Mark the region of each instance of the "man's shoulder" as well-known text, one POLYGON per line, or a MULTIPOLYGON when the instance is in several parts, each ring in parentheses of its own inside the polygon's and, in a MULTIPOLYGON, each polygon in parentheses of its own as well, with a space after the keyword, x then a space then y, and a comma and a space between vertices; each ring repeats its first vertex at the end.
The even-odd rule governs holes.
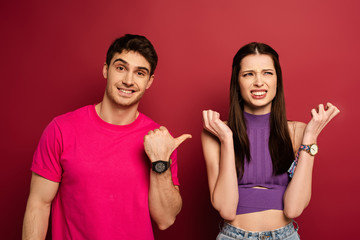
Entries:
POLYGON ((161 125, 156 122, 152 119, 146 115, 142 113, 140 113, 141 121, 141 125, 145 127, 146 126, 150 128, 154 128, 153 129, 160 127, 161 125))
POLYGON ((49 125, 54 124, 59 128, 66 128, 75 126, 79 124, 83 125, 87 123, 86 119, 89 119, 89 113, 91 109, 90 108, 94 106, 92 105, 89 105, 82 107, 66 113, 59 115, 54 118, 53 119, 49 125))
MULTIPOLYGON (((141 118, 142 122, 142 127, 147 129, 148 131, 153 130, 160 127, 161 126, 165 126, 166 128, 166 125, 163 125, 156 122, 152 119, 144 114, 140 113, 141 118)), ((172 135, 172 132, 169 128, 168 130, 171 135, 172 135)))
POLYGON ((53 119, 57 122, 61 122, 74 121, 85 117, 88 116, 90 108, 94 106, 92 105, 87 105, 85 106, 68 112, 57 116, 53 119))

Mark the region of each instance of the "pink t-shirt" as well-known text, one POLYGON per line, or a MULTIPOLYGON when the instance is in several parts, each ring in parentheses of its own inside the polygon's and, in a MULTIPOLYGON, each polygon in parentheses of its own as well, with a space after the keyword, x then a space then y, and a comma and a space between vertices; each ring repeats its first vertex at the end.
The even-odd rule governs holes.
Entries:
MULTIPOLYGON (((110 124, 104 121, 97 115, 94 104, 57 117, 45 129, 35 152, 31 170, 44 178, 60 183, 58 192, 52 203, 52 230, 53 240, 74 239, 78 240, 121 239, 154 239, 153 234, 148 204, 148 196, 150 176, 150 161, 144 151, 143 137, 150 131, 160 126, 146 116, 140 113, 136 120, 131 124, 122 126, 110 124)), ((177 155, 175 150, 171 157, 172 161, 171 169, 173 184, 179 185, 177 174, 177 155)))

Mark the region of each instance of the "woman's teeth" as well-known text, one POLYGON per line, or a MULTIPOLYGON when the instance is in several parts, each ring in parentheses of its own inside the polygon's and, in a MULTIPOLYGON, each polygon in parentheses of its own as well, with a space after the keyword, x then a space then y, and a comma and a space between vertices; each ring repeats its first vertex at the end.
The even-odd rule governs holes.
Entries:
POLYGON ((260 92, 252 92, 253 95, 260 96, 264 95, 266 92, 264 91, 260 92))

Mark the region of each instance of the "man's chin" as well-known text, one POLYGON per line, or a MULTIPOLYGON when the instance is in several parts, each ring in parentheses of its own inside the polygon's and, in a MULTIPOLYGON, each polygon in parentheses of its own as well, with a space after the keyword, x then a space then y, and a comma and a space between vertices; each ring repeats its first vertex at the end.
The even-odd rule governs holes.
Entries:
POLYGON ((134 99, 136 100, 128 101, 112 101, 116 104, 115 105, 121 108, 129 108, 139 104, 140 99, 134 99))
POLYGON ((137 96, 133 96, 132 98, 127 98, 116 96, 107 95, 109 100, 113 103, 112 104, 120 108, 129 108, 135 106, 133 105, 138 105, 143 95, 144 94, 141 94, 137 96))

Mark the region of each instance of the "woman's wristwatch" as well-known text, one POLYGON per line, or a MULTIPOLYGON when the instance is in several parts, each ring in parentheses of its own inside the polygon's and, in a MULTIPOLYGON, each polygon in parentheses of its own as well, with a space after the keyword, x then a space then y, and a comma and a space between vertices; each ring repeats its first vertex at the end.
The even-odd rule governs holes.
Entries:
POLYGON ((305 145, 301 144, 300 146, 300 150, 303 150, 307 152, 312 156, 315 156, 318 152, 318 146, 314 143, 315 144, 305 145))

